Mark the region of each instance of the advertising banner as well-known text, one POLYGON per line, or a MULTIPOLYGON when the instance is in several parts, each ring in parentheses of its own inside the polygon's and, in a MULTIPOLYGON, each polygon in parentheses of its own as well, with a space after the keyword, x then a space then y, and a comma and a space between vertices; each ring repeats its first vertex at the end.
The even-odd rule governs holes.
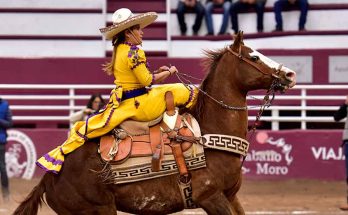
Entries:
POLYGON ((6 146, 6 152, 5 156, 7 173, 10 178, 17 177, 26 179, 30 179, 35 176, 41 176, 45 173, 43 170, 37 167, 35 163, 37 159, 49 151, 53 149, 64 142, 67 137, 68 129, 12 129, 7 131, 8 135, 8 142, 6 146))
POLYGON ((246 178, 251 179, 294 179, 299 178, 337 180, 341 180, 345 178, 344 156, 344 152, 341 146, 342 140, 342 132, 329 130, 291 130, 287 131, 259 131, 255 134, 250 146, 249 151, 243 166, 243 172, 246 178))
MULTIPOLYGON (((340 148, 342 131, 336 130, 289 130, 285 131, 257 131, 250 141, 250 145, 248 153, 242 168, 245 178, 250 179, 301 179, 306 178, 310 179, 341 180, 345 179, 344 154, 341 146, 340 148)), ((7 170, 9 177, 18 177, 28 179, 37 176, 42 176, 44 172, 34 164, 38 158, 64 142, 67 137, 68 130, 64 129, 12 129, 8 131, 8 140, 6 156, 7 170)))
POLYGON ((287 67, 293 69, 291 70, 296 71, 296 82, 299 83, 312 83, 313 81, 313 57, 311 56, 270 56, 270 58, 277 62, 281 63, 287 67))
POLYGON ((346 55, 344 56, 329 56, 329 83, 347 83, 348 81, 348 64, 347 59, 348 61, 348 56, 346 55))

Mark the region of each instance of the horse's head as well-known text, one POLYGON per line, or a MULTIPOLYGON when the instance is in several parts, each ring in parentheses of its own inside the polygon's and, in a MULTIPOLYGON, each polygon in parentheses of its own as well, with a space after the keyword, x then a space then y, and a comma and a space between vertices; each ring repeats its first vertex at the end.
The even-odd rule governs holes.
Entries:
POLYGON ((234 40, 234 43, 228 47, 227 46, 227 51, 224 57, 225 58, 224 62, 228 64, 224 65, 228 67, 230 66, 236 68, 233 65, 237 66, 235 76, 236 84, 238 84, 240 88, 247 91, 251 90, 260 89, 268 89, 272 86, 276 90, 283 92, 287 89, 293 87, 296 83, 296 73, 290 69, 272 60, 253 49, 244 45, 242 32, 238 32, 234 40))

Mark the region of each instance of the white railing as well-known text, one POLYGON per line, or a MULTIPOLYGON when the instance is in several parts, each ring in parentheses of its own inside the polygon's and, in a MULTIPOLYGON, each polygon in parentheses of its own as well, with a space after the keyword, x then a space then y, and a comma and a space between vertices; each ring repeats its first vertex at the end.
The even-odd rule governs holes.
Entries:
MULTIPOLYGON (((70 115, 74 111, 82 109, 85 106, 79 105, 75 105, 77 100, 83 100, 87 102, 91 93, 97 90, 103 90, 107 92, 112 89, 115 85, 40 85, 0 84, 0 93, 1 97, 9 101, 10 104, 15 101, 20 101, 20 105, 11 105, 11 109, 16 112, 21 112, 21 114, 13 116, 14 121, 51 121, 62 120, 68 122, 69 118, 66 114, 68 110, 70 115), (66 105, 43 105, 39 103, 44 100, 55 101, 65 101, 66 105), (65 115, 45 115, 43 111, 65 111, 65 115), (38 90, 43 94, 35 95, 23 93, 26 90, 38 90), (55 96, 50 90, 62 90, 66 92, 55 96), (26 115, 25 112, 30 111, 40 111, 38 115, 26 115), (89 90, 90 94, 77 94, 77 90, 89 90), (20 94, 6 93, 6 90, 11 92, 16 91, 21 92, 20 94), (37 104, 32 105, 33 101, 37 101, 37 104), (25 101, 30 101, 29 104, 25 104, 25 101)), ((348 85, 297 85, 293 90, 295 95, 276 95, 275 101, 279 103, 283 101, 287 101, 287 103, 295 103, 290 105, 274 105, 266 109, 271 111, 271 116, 263 116, 261 120, 267 121, 272 123, 272 130, 279 130, 279 122, 301 122, 301 129, 306 129, 306 122, 333 122, 333 116, 307 116, 307 111, 334 111, 338 109, 338 104, 343 103, 348 93, 348 85), (278 111, 301 111, 301 116, 280 116, 278 111), (309 95, 307 90, 319 90, 324 93, 320 95, 309 95), (316 106, 308 104, 312 101, 321 101, 321 104, 316 106), (341 95, 332 95, 325 93, 333 90, 341 95)), ((252 103, 252 99, 262 99, 264 96, 249 94, 254 98, 247 98, 252 103)), ((254 122, 256 111, 250 111, 249 120, 254 122)), ((250 105, 249 110, 257 110, 257 107, 250 105)), ((103 96, 106 101, 109 96, 106 92, 103 96)))
MULTIPOLYGON (((10 89, 19 91, 27 89, 42 90, 42 95, 36 95, 22 94, 18 95, 7 94, 1 93, 1 97, 9 101, 10 105, 12 100, 20 101, 21 100, 27 101, 54 100, 68 101, 68 105, 11 105, 10 107, 12 111, 19 110, 25 111, 32 110, 68 110, 70 114, 77 110, 80 110, 86 106, 75 105, 75 100, 86 100, 86 101, 90 98, 90 94, 97 89, 112 89, 115 85, 56 85, 34 84, 30 85, 16 84, 0 84, 0 92, 4 90, 10 90, 10 89), (66 90, 69 92, 65 95, 50 95, 49 92, 51 90, 66 90), (83 89, 90 90, 91 93, 88 95, 76 95, 76 90, 80 90, 83 89)), ((64 120, 68 121, 70 116, 42 116, 44 115, 36 116, 27 116, 23 115, 19 116, 14 115, 13 118, 14 121, 29 121, 42 120, 47 121, 64 120)), ((103 95, 103 98, 108 98, 109 95, 103 95)))

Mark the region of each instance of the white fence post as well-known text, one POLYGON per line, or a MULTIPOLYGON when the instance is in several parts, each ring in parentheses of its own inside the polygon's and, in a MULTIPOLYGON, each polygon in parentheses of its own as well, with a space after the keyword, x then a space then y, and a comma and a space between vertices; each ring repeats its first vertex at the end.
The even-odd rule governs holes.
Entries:
POLYGON ((168 57, 172 56, 171 55, 172 50, 171 35, 171 7, 170 0, 166 0, 166 34, 166 40, 168 48, 167 50, 168 57))
POLYGON ((306 89, 304 88, 302 89, 301 90, 301 108, 302 106, 301 115, 301 119, 302 117, 301 124, 301 129, 304 130, 306 129, 306 121, 304 119, 306 116, 306 89))
MULTIPOLYGON (((278 131, 279 129, 279 121, 277 120, 273 120, 272 123, 272 130, 278 131)), ((272 115, 272 117, 278 118, 279 116, 279 110, 275 110, 275 109, 271 111, 272 115)))
MULTIPOLYGON (((103 1, 102 10, 102 15, 104 18, 104 25, 108 24, 107 23, 108 18, 107 7, 107 0, 105 0, 103 1)), ((102 40, 104 49, 104 57, 106 57, 107 53, 107 46, 108 44, 104 36, 102 36, 102 40)))
MULTIPOLYGON (((70 96, 69 101, 69 106, 70 108, 69 115, 73 114, 74 110, 73 112, 74 109, 73 109, 75 105, 75 98, 74 100, 75 93, 75 89, 71 87, 70 89, 69 87, 69 98, 70 96)), ((72 127, 72 125, 70 122, 70 127, 72 127)))

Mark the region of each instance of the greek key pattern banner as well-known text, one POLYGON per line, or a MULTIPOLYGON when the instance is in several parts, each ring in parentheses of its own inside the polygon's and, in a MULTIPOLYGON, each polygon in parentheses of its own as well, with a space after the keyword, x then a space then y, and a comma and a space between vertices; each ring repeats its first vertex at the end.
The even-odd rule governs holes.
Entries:
POLYGON ((202 136, 202 143, 205 147, 220 150, 236 153, 241 155, 246 156, 249 147, 249 143, 247 140, 234 136, 225 135, 217 134, 206 134, 202 136))

